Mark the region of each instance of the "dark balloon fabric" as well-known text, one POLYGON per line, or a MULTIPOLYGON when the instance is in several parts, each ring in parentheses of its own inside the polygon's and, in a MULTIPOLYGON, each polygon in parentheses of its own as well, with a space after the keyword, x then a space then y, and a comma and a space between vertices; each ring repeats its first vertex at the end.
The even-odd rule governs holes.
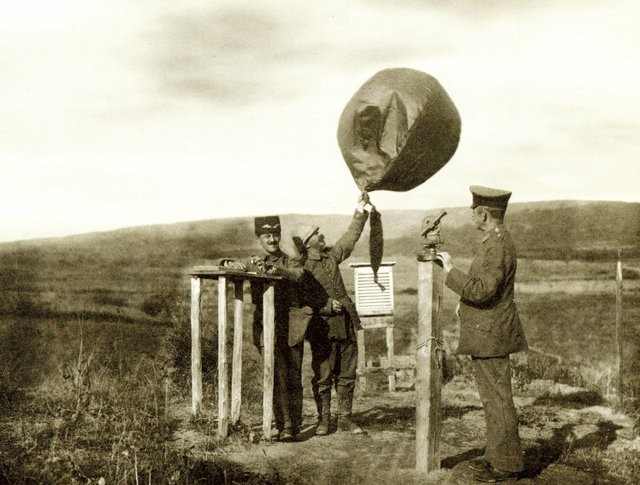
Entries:
POLYGON ((377 190, 407 191, 423 183, 444 166, 456 151, 460 137, 461 121, 457 109, 444 89, 434 77, 421 71, 405 68, 394 68, 380 71, 371 78, 358 90, 347 104, 340 117, 337 136, 340 149, 355 181, 362 192, 369 192, 377 190))
POLYGON ((369 249, 370 255, 370 262, 374 275, 374 280, 379 286, 380 284, 377 279, 377 273, 383 258, 384 244, 382 223, 381 218, 381 214, 373 207, 371 210, 369 219, 370 227, 369 249))

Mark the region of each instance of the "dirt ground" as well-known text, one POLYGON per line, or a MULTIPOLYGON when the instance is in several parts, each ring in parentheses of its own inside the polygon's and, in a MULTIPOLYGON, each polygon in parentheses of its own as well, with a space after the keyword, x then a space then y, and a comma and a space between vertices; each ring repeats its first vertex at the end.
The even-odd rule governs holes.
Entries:
MULTIPOLYGON (((415 392, 407 390, 392 393, 387 391, 357 395, 354 408, 355 417, 368 433, 361 435, 334 432, 326 436, 315 436, 315 407, 311 397, 304 397, 304 427, 300 441, 292 443, 269 442, 265 441, 251 442, 246 433, 215 444, 215 430, 199 428, 197 423, 176 436, 176 443, 189 448, 201 460, 223 460, 240 467, 253 477, 259 476, 270 477, 268 483, 317 484, 461 484, 476 483, 467 461, 482 455, 484 443, 484 417, 480 401, 472 382, 458 377, 444 386, 442 397, 442 430, 440 446, 440 470, 419 474, 415 470, 415 392)), ((520 434, 523 441, 525 468, 517 484, 602 484, 633 483, 615 476, 603 463, 614 462, 618 453, 640 453, 640 440, 629 417, 613 412, 596 393, 547 381, 534 381, 514 398, 520 418, 520 434)), ((183 419, 188 419, 188 406, 181 411, 183 419)), ((251 429, 260 430, 260 422, 251 423, 251 429)))

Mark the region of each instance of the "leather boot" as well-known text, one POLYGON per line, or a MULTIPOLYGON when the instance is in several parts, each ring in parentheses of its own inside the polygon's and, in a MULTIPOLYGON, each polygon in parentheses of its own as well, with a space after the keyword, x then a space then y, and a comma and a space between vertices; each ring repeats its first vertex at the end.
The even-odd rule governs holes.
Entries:
POLYGON ((321 421, 322 417, 322 410, 323 408, 322 403, 322 399, 319 392, 318 387, 312 383, 312 389, 317 411, 317 419, 318 423, 321 421))
POLYGON ((330 407, 331 399, 331 395, 330 394, 326 395, 321 395, 320 406, 321 404, 321 413, 319 422, 315 432, 316 435, 321 436, 327 435, 329 432, 331 420, 331 405, 330 407))
POLYGON ((347 389, 339 387, 337 392, 338 396, 338 409, 337 432, 350 432, 353 434, 363 434, 364 430, 352 420, 352 405, 353 393, 347 389))

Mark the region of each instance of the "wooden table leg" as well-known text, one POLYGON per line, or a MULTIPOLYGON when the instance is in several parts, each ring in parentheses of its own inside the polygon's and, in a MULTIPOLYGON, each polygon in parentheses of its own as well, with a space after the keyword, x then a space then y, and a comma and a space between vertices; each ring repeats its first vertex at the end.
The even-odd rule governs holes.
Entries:
POLYGON ((357 349, 358 353, 357 364, 357 368, 358 384, 359 392, 365 391, 367 386, 366 369, 365 346, 365 331, 362 329, 357 331, 357 349))
POLYGON ((395 392, 396 390, 395 363, 394 352, 394 329, 393 325, 389 325, 386 329, 387 356, 388 366, 388 387, 390 392, 395 392))
POLYGON ((243 281, 237 279, 234 283, 235 287, 234 327, 233 355, 232 360, 231 402, 231 423, 236 425, 240 418, 242 381, 242 357, 243 335, 243 281))
POLYGON ((218 435, 221 437, 226 437, 228 432, 229 408, 228 369, 228 364, 226 351, 227 331, 227 310, 226 293, 227 277, 221 276, 218 280, 218 435))
POLYGON ((201 313, 201 278, 192 275, 191 280, 191 363, 192 385, 192 414, 195 415, 201 411, 202 401, 202 377, 201 354, 201 331, 200 327, 201 313))
POLYGON ((271 423, 273 415, 273 398, 274 376, 274 351, 275 329, 274 284, 270 282, 266 286, 263 296, 263 333, 264 345, 263 356, 264 360, 263 389, 263 434, 266 439, 271 439, 271 423))

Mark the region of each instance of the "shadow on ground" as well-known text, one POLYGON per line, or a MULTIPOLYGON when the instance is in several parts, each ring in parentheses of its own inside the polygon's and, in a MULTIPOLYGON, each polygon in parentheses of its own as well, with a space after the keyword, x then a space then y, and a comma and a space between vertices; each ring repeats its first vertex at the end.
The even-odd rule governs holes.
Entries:
POLYGON ((532 478, 538 476, 551 465, 559 461, 570 461, 569 453, 582 448, 596 448, 602 450, 606 449, 615 439, 616 435, 615 431, 621 427, 609 421, 598 423, 597 430, 577 439, 574 430, 576 424, 567 424, 553 431, 553 436, 547 440, 538 440, 536 445, 525 450, 525 470, 521 477, 532 478))
MULTIPOLYGON (((377 406, 359 413, 354 413, 354 416, 360 425, 372 430, 404 430, 415 427, 415 418, 416 408, 412 406, 399 407, 383 406, 377 406)), ((443 406, 442 411, 442 419, 453 418, 460 419, 469 412, 473 411, 482 410, 481 406, 471 405, 463 406, 443 406)))
POLYGON ((209 461, 205 460, 199 460, 193 461, 185 458, 184 466, 177 476, 166 477, 172 479, 178 479, 180 483, 227 483, 258 484, 273 485, 285 483, 284 477, 279 474, 277 470, 273 470, 267 474, 248 471, 241 465, 237 463, 224 460, 209 461))
POLYGON ((539 397, 535 400, 534 405, 555 406, 580 409, 586 407, 602 404, 603 399, 599 392, 588 390, 582 390, 567 394, 555 395, 544 395, 539 397))
MULTIPOLYGON (((594 483, 600 483, 597 478, 606 476, 606 470, 601 468, 601 461, 595 461, 591 465, 583 460, 577 462, 573 452, 580 449, 596 448, 604 451, 615 439, 616 431, 620 427, 610 422, 600 422, 596 430, 578 438, 575 432, 576 424, 568 424, 554 430, 552 438, 545 440, 538 440, 536 444, 525 449, 524 470, 517 479, 536 479, 545 473, 545 483, 571 483, 565 480, 574 475, 578 483, 584 483, 577 478, 585 476, 590 476, 594 483)), ((480 448, 473 448, 453 456, 449 456, 441 461, 441 468, 446 469, 452 469, 455 476, 471 480, 472 473, 464 463, 483 455, 484 450, 480 448)), ((606 481, 601 483, 610 483, 606 481)))
POLYGON ((475 448, 466 451, 457 455, 451 456, 441 460, 441 467, 447 469, 451 469, 460 463, 474 459, 483 455, 484 450, 480 448, 475 448))

